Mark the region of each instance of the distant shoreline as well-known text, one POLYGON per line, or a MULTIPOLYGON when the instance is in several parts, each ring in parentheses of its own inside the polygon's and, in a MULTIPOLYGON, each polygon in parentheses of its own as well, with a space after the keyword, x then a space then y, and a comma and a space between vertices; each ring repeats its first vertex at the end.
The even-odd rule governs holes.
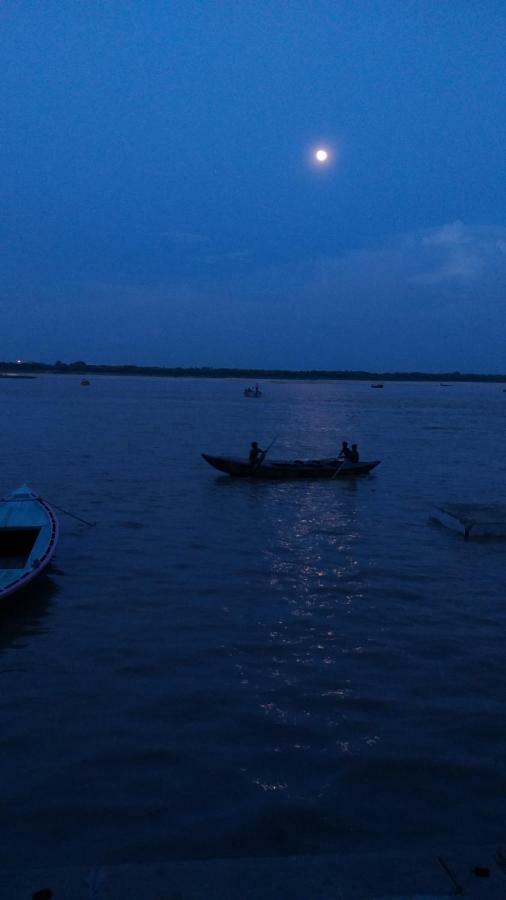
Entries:
POLYGON ((379 372, 336 370, 298 370, 256 369, 215 367, 167 367, 124 365, 120 366, 87 364, 80 362, 48 364, 37 362, 0 362, 0 373, 10 373, 20 375, 27 373, 54 374, 111 375, 181 378, 242 378, 250 380, 275 380, 354 381, 389 382, 393 381, 458 383, 465 382, 490 383, 506 383, 506 374, 497 375, 453 372, 428 373, 418 372, 379 372))

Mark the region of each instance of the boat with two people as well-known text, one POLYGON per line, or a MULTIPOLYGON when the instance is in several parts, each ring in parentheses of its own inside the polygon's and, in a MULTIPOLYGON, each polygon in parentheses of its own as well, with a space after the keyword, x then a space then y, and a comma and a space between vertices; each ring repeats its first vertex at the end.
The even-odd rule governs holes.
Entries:
POLYGON ((260 389, 258 383, 253 387, 249 387, 245 389, 243 393, 245 397, 252 397, 257 398, 262 396, 262 392, 260 389))
POLYGON ((24 485, 0 500, 0 600, 24 587, 43 572, 55 552, 59 530, 57 517, 49 504, 27 486, 24 485))
POLYGON ((305 478, 331 479, 356 477, 366 475, 380 464, 380 460, 368 461, 362 461, 355 463, 341 457, 337 457, 318 459, 297 459, 293 460, 275 459, 265 462, 265 456, 258 462, 251 462, 246 458, 214 455, 203 453, 202 457, 211 466, 219 471, 234 477, 244 477, 268 479, 305 478))

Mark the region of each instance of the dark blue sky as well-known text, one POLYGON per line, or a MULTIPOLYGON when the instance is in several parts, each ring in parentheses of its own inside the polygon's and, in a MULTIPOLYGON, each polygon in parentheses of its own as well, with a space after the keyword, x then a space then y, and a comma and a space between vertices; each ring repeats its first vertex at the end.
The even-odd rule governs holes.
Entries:
POLYGON ((2 171, 0 358, 54 359, 177 365, 506 371, 506 181, 506 7, 503 1, 317 0, 121 0, 74 2, 4 0, 0 8, 2 171), (331 164, 317 168, 310 154, 320 143, 331 149, 331 164))

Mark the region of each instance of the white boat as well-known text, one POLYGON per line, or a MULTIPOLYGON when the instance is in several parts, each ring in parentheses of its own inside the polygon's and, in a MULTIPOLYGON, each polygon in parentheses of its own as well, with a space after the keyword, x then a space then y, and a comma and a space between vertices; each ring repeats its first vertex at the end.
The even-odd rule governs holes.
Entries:
POLYGON ((433 506, 431 517, 446 527, 459 532, 467 538, 484 537, 506 537, 506 506, 497 504, 457 503, 447 503, 443 506, 433 506))
POLYGON ((0 500, 0 600, 25 586, 43 571, 53 556, 58 538, 58 521, 51 507, 28 486, 24 485, 0 500))

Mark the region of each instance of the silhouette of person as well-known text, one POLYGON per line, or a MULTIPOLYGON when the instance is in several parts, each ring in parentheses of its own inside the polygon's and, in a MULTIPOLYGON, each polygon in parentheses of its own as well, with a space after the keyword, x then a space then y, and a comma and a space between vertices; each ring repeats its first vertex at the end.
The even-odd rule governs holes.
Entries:
POLYGON ((261 463, 265 455, 265 451, 259 448, 257 441, 253 441, 251 444, 251 448, 249 454, 249 461, 251 465, 257 465, 261 463))

